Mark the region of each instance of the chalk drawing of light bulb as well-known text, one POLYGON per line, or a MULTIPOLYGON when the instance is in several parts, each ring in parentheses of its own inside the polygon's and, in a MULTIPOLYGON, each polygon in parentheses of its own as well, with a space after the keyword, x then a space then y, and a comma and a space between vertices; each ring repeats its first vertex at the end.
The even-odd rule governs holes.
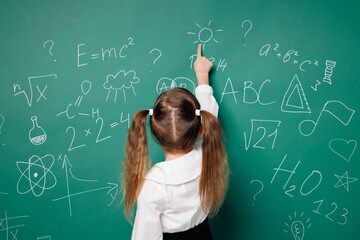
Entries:
POLYGON ((37 118, 36 116, 32 116, 31 119, 33 123, 33 127, 32 128, 29 132, 29 138, 31 143, 35 145, 40 145, 44 143, 46 141, 47 137, 46 133, 43 128, 38 125, 37 118))
MULTIPOLYGON (((196 43, 200 42, 202 45, 203 51, 205 47, 205 44, 212 40, 217 43, 219 42, 213 37, 214 35, 214 33, 212 29, 210 28, 211 20, 210 20, 207 27, 202 27, 197 23, 196 22, 196 26, 201 29, 200 30, 197 34, 197 40, 192 43, 196 43)), ((196 35, 196 33, 194 32, 187 32, 187 34, 196 35)), ((216 32, 220 32, 224 30, 221 29, 217 29, 216 32)))
POLYGON ((303 238, 305 234, 305 228, 304 224, 300 221, 296 220, 298 221, 294 221, 291 225, 291 231, 295 240, 303 240, 303 238))
MULTIPOLYGON (((287 223, 284 224, 288 227, 286 228, 290 228, 292 236, 293 236, 294 240, 303 240, 306 232, 306 228, 305 225, 307 225, 307 229, 310 228, 311 224, 310 222, 309 224, 310 218, 305 221, 304 222, 301 218, 303 217, 304 213, 301 213, 300 217, 299 215, 298 217, 295 211, 293 219, 290 215, 289 218, 291 224, 287 223)), ((284 229, 284 232, 289 233, 289 231, 288 229, 284 229)))

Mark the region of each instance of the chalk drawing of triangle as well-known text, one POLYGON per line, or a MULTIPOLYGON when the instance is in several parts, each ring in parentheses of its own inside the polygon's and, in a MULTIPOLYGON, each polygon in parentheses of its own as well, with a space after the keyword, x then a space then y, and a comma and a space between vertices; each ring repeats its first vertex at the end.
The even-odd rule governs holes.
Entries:
POLYGON ((303 101, 302 100, 300 91, 298 85, 295 85, 295 86, 292 91, 290 95, 287 100, 286 105, 286 106, 291 107, 297 108, 300 109, 304 109, 303 101))
POLYGON ((282 104, 281 107, 281 111, 285 112, 296 113, 311 113, 310 107, 307 100, 303 89, 300 81, 297 75, 295 74, 292 80, 289 85, 287 90, 283 98, 282 104))

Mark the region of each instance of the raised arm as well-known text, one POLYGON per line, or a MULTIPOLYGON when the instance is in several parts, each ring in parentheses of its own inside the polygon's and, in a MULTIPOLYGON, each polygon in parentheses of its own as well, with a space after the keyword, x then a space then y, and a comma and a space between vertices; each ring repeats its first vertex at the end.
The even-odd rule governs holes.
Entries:
POLYGON ((201 45, 199 43, 197 53, 197 58, 194 64, 194 70, 197 78, 198 86, 195 90, 195 94, 201 106, 201 110, 205 110, 211 113, 217 117, 219 108, 218 104, 216 100, 213 96, 213 90, 209 83, 209 72, 213 65, 211 61, 202 55, 201 50, 201 45))

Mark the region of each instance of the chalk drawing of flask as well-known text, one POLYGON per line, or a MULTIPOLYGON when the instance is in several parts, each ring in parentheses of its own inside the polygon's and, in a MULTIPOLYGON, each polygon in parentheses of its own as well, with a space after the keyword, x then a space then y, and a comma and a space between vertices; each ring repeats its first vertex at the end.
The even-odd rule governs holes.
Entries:
POLYGON ((36 116, 32 116, 31 119, 33 123, 33 127, 32 128, 29 132, 29 138, 31 143, 35 145, 39 145, 43 144, 46 140, 47 136, 43 128, 40 127, 37 122, 37 118, 36 116))

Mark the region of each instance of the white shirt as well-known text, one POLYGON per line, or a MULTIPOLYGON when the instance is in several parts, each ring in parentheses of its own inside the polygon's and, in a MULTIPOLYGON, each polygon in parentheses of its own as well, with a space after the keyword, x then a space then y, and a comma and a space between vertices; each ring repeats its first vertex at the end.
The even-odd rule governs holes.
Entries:
MULTIPOLYGON (((184 231, 196 226, 205 220, 208 215, 202 209, 199 194, 199 180, 201 172, 202 158, 201 146, 199 146, 187 154, 176 159, 157 163, 150 170, 146 176, 143 186, 137 200, 137 210, 132 235, 132 240, 161 240, 164 232, 175 232, 184 231)), ((208 85, 200 85, 195 90, 195 94, 201 106, 201 110, 207 110, 217 117, 219 107, 214 97, 212 88, 208 85)))

